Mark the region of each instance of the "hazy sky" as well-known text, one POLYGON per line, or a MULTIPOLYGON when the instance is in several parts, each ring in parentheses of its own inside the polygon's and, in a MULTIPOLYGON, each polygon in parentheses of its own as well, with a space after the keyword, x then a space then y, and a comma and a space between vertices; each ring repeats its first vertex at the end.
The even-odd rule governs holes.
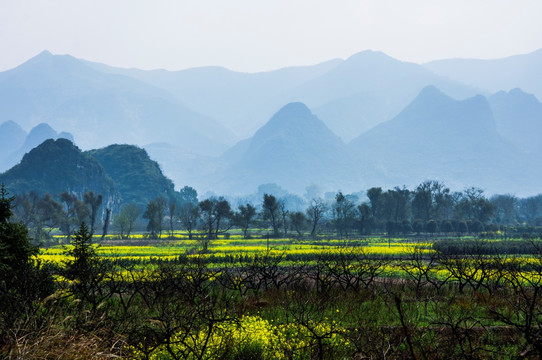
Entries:
POLYGON ((198 66, 219 65, 235 70, 250 72, 268 70, 291 65, 307 65, 338 57, 343 58, 366 49, 379 50, 401 60, 420 62, 450 57, 493 58, 531 52, 542 47, 542 0, 268 0, 179 0, 175 1, 147 0, 0 0, 0 71, 14 67, 45 49, 57 54, 66 54, 115 66, 147 69, 160 68, 175 70, 198 66))

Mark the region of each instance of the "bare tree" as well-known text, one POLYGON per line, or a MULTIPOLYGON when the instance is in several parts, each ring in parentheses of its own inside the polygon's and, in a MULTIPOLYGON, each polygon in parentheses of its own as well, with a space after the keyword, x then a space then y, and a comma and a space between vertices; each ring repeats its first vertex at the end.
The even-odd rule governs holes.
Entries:
POLYGON ((170 234, 169 235, 170 239, 173 239, 174 235, 174 225, 176 214, 177 209, 177 205, 176 201, 172 200, 171 200, 168 207, 169 225, 169 230, 170 234))
POLYGON ((319 199, 312 199, 310 204, 306 211, 307 216, 311 225, 311 237, 315 237, 317 229, 327 209, 327 207, 323 200, 319 199))
POLYGON ((189 239, 191 240, 193 236, 193 230, 196 229, 198 221, 200 217, 200 208, 196 205, 192 203, 187 203, 182 206, 179 214, 179 218, 181 222, 182 227, 188 232, 189 239))
POLYGON ((288 218, 289 212, 287 209, 286 204, 286 200, 282 198, 279 202, 279 210, 285 238, 287 236, 288 224, 288 218))

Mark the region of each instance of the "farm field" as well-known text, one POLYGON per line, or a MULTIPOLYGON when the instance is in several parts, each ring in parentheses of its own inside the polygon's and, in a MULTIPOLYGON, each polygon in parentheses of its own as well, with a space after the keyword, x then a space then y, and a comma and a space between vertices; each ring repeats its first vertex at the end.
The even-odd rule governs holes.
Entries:
MULTIPOLYGON (((37 259, 58 269, 58 289, 52 303, 60 304, 74 298, 81 300, 74 309, 87 315, 70 315, 86 323, 93 331, 105 331, 118 342, 107 351, 128 358, 175 359, 314 359, 377 358, 442 358, 494 358, 529 357, 539 351, 538 332, 542 330, 542 253, 538 253, 539 242, 508 241, 503 251, 503 240, 449 239, 434 241, 428 239, 375 237, 359 239, 245 239, 233 236, 209 241, 207 251, 203 252, 201 240, 173 239, 106 240, 90 250, 96 261, 90 277, 76 277, 67 270, 77 261, 70 246, 55 246, 40 250, 37 259), (489 250, 500 248, 502 253, 489 250)), ((39 351, 54 351, 43 345, 39 351)), ((111 340, 94 344, 102 347, 111 340)))

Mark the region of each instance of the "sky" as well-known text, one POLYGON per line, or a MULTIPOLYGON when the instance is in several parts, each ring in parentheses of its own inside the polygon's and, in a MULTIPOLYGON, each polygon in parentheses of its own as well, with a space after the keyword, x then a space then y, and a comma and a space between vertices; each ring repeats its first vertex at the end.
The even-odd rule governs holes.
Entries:
POLYGON ((192 67, 214 65, 245 72, 258 72, 289 66, 314 64, 334 58, 345 58, 364 50, 381 51, 397 59, 419 63, 446 58, 497 58, 532 52, 542 47, 542 1, 538 0, 254 0, 170 0, 48 0, 0 0, 0 72, 15 67, 44 50, 57 54, 69 54, 79 58, 127 68, 180 70, 192 67))

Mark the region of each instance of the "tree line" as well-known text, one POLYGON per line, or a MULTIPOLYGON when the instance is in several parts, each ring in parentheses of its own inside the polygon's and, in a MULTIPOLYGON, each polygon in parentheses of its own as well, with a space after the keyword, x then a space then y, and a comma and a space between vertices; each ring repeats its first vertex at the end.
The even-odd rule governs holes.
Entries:
POLYGON ((51 238, 52 229, 58 229, 69 239, 75 227, 83 221, 88 224, 92 233, 101 229, 102 238, 111 228, 122 238, 129 238, 134 231, 147 231, 149 238, 161 238, 165 234, 172 238, 176 230, 184 230, 190 239, 194 238, 212 240, 234 228, 246 238, 252 236, 269 236, 314 237, 321 235, 344 237, 375 234, 400 235, 427 233, 459 234, 492 232, 508 228, 531 233, 542 225, 542 195, 521 199, 509 194, 487 197, 482 189, 472 187, 455 193, 439 181, 425 181, 412 190, 402 187, 385 190, 379 187, 372 187, 363 194, 344 194, 340 191, 333 194, 306 193, 305 199, 284 192, 279 195, 263 192, 260 198, 245 199, 214 196, 199 201, 196 190, 188 186, 183 187, 175 196, 160 196, 149 200, 144 206, 131 203, 120 205, 104 204, 102 196, 91 191, 79 195, 65 191, 55 196, 48 194, 41 196, 34 192, 17 195, 14 202, 14 214, 30 229, 32 237, 42 243, 51 238))

